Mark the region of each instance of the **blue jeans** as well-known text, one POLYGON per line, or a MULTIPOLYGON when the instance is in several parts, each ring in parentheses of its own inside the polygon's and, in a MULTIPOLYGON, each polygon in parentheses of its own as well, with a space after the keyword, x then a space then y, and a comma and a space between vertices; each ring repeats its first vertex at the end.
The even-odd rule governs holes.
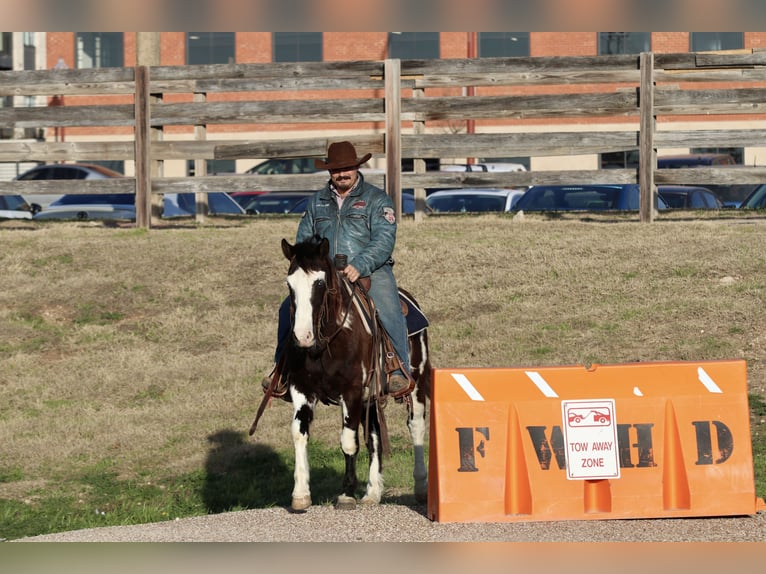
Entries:
MULTIPOLYGON (((381 324, 389 336, 395 351, 409 373, 409 363, 408 340, 406 321, 402 311, 396 282, 391 265, 385 265, 371 274, 371 285, 369 294, 373 301, 381 324)), ((287 297, 279 307, 277 345, 274 362, 278 362, 291 331, 290 306, 290 301, 287 297)))

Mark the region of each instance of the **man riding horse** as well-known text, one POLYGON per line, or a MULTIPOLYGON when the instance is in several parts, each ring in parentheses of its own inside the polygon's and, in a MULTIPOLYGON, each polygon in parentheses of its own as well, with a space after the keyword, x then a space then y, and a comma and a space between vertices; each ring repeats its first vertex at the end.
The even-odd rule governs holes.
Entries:
MULTIPOLYGON (((388 376, 387 391, 392 396, 402 396, 411 390, 412 379, 409 372, 408 334, 394 274, 392 254, 395 246, 397 227, 393 202, 383 190, 365 181, 358 168, 371 158, 370 152, 359 158, 352 142, 342 141, 329 145, 326 160, 315 160, 316 167, 328 169, 330 177, 325 187, 312 196, 298 226, 296 238, 297 243, 316 237, 329 239, 330 256, 345 255, 347 262, 341 273, 353 284, 361 278, 370 277, 369 295, 373 302, 380 322, 386 332, 401 363, 401 368, 393 370, 388 376)), ((290 335, 290 303, 288 297, 281 306, 279 313, 278 340, 275 359, 278 364, 287 339, 290 335)), ((272 376, 267 376, 262 383, 265 390, 272 384, 272 376)))

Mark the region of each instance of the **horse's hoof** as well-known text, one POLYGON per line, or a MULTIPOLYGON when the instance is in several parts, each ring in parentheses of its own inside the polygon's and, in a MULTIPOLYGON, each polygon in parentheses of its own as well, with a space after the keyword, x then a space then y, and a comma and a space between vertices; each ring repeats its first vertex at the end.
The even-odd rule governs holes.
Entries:
POLYGON ((361 499, 361 504, 365 505, 366 506, 372 506, 380 504, 380 500, 373 497, 370 497, 366 495, 361 499))
POLYGON ((356 508, 357 503, 355 498, 345 495, 339 495, 336 504, 336 509, 343 510, 352 510, 356 508))
POLYGON ((292 500, 291 507, 293 511, 300 512, 307 510, 312 504, 310 494, 305 496, 297 497, 293 497, 292 500))

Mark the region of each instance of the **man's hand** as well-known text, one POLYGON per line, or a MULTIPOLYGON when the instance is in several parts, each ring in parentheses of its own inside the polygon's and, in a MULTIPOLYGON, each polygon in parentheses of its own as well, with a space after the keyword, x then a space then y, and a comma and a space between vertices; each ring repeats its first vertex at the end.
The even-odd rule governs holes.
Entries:
POLYGON ((349 282, 354 283, 359 279, 360 275, 359 271, 355 267, 351 265, 347 265, 341 272, 346 278, 349 282))

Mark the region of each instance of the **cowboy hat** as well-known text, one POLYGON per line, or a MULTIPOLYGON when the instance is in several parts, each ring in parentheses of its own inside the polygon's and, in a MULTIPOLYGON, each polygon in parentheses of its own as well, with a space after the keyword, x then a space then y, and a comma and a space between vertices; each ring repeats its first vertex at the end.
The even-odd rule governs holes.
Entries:
POLYGON ((361 157, 357 157, 357 153, 352 143, 347 141, 331 143, 327 153, 327 160, 315 159, 315 167, 318 169, 325 169, 330 170, 346 168, 356 168, 368 161, 373 154, 368 153, 361 157))

